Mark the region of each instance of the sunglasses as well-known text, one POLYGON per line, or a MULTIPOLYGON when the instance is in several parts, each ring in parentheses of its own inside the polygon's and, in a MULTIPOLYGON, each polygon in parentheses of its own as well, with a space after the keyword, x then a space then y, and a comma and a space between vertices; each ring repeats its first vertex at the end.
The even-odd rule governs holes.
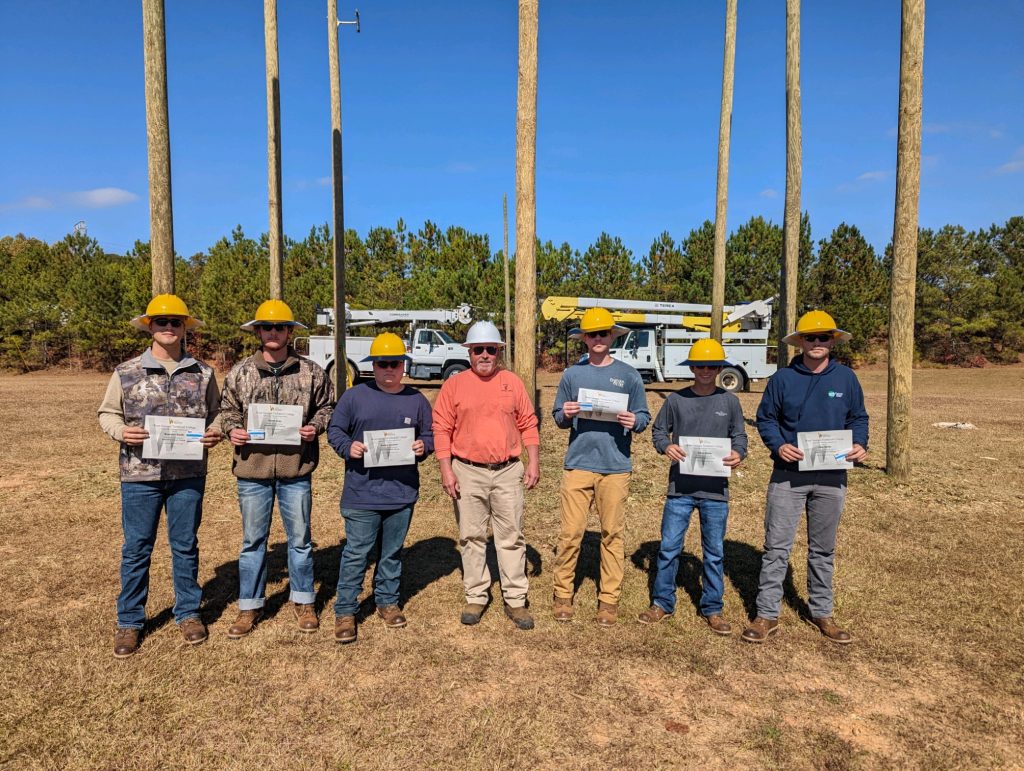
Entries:
POLYGON ((691 370, 716 370, 721 369, 720 365, 702 365, 696 364, 691 366, 691 370))
POLYGON ((285 331, 288 327, 288 325, 282 324, 259 324, 255 326, 259 330, 266 332, 273 331, 277 332, 281 332, 285 331))
POLYGON ((586 333, 586 337, 590 339, 596 339, 608 337, 610 336, 611 332, 610 330, 600 330, 602 331, 588 332, 586 333))
POLYGON ((393 369, 398 368, 402 366, 404 362, 400 360, 391 360, 381 361, 379 360, 374 362, 375 366, 377 366, 382 369, 393 369))
POLYGON ((802 339, 807 342, 827 342, 833 339, 833 334, 807 334, 805 335, 801 335, 802 339))
POLYGON ((183 321, 177 318, 157 317, 151 320, 152 324, 159 327, 170 327, 176 329, 183 327, 183 321))
POLYGON ((483 354, 486 351, 487 354, 493 356, 497 354, 498 350, 498 346, 484 346, 474 346, 470 349, 473 354, 478 356, 483 354))

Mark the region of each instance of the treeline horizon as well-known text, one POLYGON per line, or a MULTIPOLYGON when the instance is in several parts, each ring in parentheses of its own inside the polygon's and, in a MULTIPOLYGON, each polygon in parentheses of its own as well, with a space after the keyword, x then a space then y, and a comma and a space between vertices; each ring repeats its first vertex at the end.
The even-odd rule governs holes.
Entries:
MULTIPOLYGON (((51 243, 19 234, 0 238, 0 367, 24 372, 68 363, 108 369, 139 352, 145 341, 127 322, 143 311, 151 296, 150 243, 139 241, 125 254, 106 252, 90 237, 76 233, 51 243)), ((1014 216, 1001 225, 971 232, 958 225, 919 230, 914 352, 919 360, 965 366, 1018 362, 1024 352, 1024 216, 1014 216)), ((503 252, 492 252, 488 237, 454 225, 443 229, 429 220, 414 233, 400 219, 394 227, 374 227, 363 238, 351 228, 345 232, 347 301, 352 308, 432 309, 470 303, 478 316, 493 313, 500 321, 504 308, 503 252)), ((707 220, 678 242, 666 231, 656 238, 645 255, 634 255, 618 237, 604 232, 581 252, 564 242, 537 241, 537 302, 551 295, 710 303, 714 225, 707 220)), ((825 238, 813 242, 808 214, 801 219, 798 312, 820 307, 855 336, 838 354, 854 364, 873 361, 887 336, 891 242, 880 255, 853 224, 841 223, 825 238)), ((226 365, 253 350, 253 338, 239 329, 269 295, 269 254, 267 234, 248 238, 239 226, 204 252, 175 259, 176 292, 205 324, 189 341, 195 355, 226 365)), ((783 243, 782 227, 757 215, 735 229, 727 239, 726 305, 777 296, 783 243)), ((304 240, 284 239, 284 299, 312 333, 328 331, 315 326, 315 309, 332 305, 332 240, 328 225, 312 227, 304 240)), ((543 364, 563 359, 565 325, 538 318, 537 343, 543 364)))

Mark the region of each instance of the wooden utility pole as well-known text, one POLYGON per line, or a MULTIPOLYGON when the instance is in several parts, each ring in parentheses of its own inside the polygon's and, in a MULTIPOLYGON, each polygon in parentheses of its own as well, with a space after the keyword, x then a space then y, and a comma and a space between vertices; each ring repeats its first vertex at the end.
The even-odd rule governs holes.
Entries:
POLYGON ((722 342, 722 322, 725 290, 726 222, 728 191, 728 172, 731 128, 736 34, 737 0, 727 0, 727 8, 718 154, 715 230, 712 287, 711 337, 722 342))
POLYGON ((166 63, 164 0, 143 0, 143 28, 150 218, 151 228, 150 241, 153 296, 175 292, 174 256, 169 132, 166 63))
POLYGON ((800 70, 800 0, 787 0, 786 15, 786 179, 784 219, 784 252, 780 280, 780 305, 777 358, 778 364, 784 367, 796 353, 796 349, 783 342, 783 338, 796 328, 801 221, 802 145, 800 70))
POLYGON ((915 291, 918 238, 922 118, 923 53, 925 0, 902 0, 902 11, 896 190, 894 224, 889 333, 886 470, 895 482, 904 484, 910 481, 911 465, 910 453, 912 372, 914 337, 915 291))
POLYGON ((517 253, 516 270, 515 335, 517 342, 515 361, 515 370, 526 386, 528 393, 536 400, 536 204, 535 197, 539 0, 519 0, 519 59, 518 72, 516 166, 516 233, 517 253))
POLYGON ((277 0, 264 0, 266 78, 267 94, 267 132, 269 225, 270 275, 270 298, 283 300, 283 233, 281 204, 282 192, 281 174, 280 107, 280 92, 277 25, 277 0))
POLYGON ((503 230, 504 236, 503 241, 504 285, 504 329, 506 348, 506 361, 513 362, 513 350, 512 331, 510 315, 511 310, 510 291, 510 281, 508 223, 507 194, 503 194, 503 230))

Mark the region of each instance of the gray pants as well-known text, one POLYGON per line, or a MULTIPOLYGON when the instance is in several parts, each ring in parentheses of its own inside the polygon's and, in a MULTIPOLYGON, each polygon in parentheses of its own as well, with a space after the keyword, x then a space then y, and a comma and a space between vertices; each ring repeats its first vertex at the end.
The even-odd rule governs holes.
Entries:
POLYGON ((806 510, 808 539, 808 560, 807 583, 810 613, 813 618, 831 617, 833 610, 833 593, 832 586, 836 537, 846 493, 846 473, 842 471, 816 472, 798 472, 774 470, 768 487, 765 520, 765 539, 757 602, 757 616, 776 620, 780 613, 784 582, 790 554, 801 517, 806 510))

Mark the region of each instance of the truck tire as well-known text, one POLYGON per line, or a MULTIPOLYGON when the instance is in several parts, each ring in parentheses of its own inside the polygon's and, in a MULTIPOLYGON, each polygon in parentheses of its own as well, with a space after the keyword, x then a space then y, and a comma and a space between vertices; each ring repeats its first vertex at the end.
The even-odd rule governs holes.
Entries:
POLYGON ((733 367, 725 367, 721 371, 717 379, 718 386, 728 392, 733 393, 745 390, 745 378, 741 370, 733 367))
MULTIPOLYGON (((358 371, 352 363, 348 361, 347 366, 347 380, 346 387, 352 387, 358 383, 358 371), (352 376, 354 372, 356 376, 352 376)), ((334 376, 335 362, 332 361, 327 367, 326 372, 329 381, 333 384, 334 380, 334 376)))
POLYGON ((463 362, 454 362, 445 367, 442 374, 442 380, 446 380, 454 375, 469 369, 468 365, 463 362))

